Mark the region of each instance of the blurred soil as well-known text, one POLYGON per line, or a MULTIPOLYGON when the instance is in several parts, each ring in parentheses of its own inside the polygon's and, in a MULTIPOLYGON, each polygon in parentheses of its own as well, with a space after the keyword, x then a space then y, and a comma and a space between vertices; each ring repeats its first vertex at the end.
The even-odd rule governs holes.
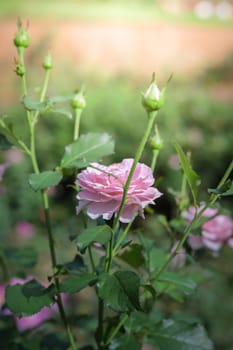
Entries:
MULTIPOLYGON (((155 23, 151 22, 141 23, 109 22, 93 22, 50 20, 32 20, 29 24, 29 28, 32 46, 27 51, 27 59, 40 62, 49 49, 52 53, 57 68, 61 64, 68 64, 73 72, 81 69, 95 71, 109 75, 120 73, 130 73, 137 76, 149 77, 154 70, 160 76, 161 70, 167 77, 171 74, 182 76, 201 73, 207 66, 222 62, 233 50, 233 27, 197 25, 191 24, 155 23)), ((16 20, 2 20, 0 24, 0 72, 1 76, 0 93, 0 104, 7 105, 14 97, 14 87, 16 79, 14 72, 14 57, 17 56, 12 40, 16 31, 16 20)))

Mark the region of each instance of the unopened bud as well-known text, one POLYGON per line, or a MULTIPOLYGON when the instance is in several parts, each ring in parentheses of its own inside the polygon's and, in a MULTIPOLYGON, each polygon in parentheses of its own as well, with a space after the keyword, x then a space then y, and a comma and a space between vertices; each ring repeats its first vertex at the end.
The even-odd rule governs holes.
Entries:
POLYGON ((28 47, 30 43, 30 39, 29 36, 28 31, 23 29, 21 21, 19 21, 18 24, 18 31, 15 36, 14 41, 15 46, 18 48, 23 47, 23 48, 27 48, 28 47))
POLYGON ((160 136, 157 126, 155 128, 154 135, 151 137, 150 141, 150 145, 152 149, 153 150, 157 150, 159 151, 163 146, 163 141, 161 137, 160 136))
POLYGON ((45 57, 42 65, 45 70, 49 70, 53 68, 52 57, 50 53, 48 53, 45 57))
POLYGON ((78 91, 74 94, 74 95, 70 102, 71 107, 75 109, 84 109, 86 106, 86 100, 85 98, 82 90, 78 91))
POLYGON ((19 62, 18 64, 17 62, 15 71, 17 75, 21 77, 24 76, 24 75, 26 71, 25 67, 21 64, 19 62))
POLYGON ((160 92, 160 90, 157 85, 155 79, 155 75, 153 72, 152 81, 146 92, 142 96, 142 103, 146 110, 147 110, 150 112, 159 110, 163 105, 164 103, 165 92, 165 88, 163 88, 160 92))

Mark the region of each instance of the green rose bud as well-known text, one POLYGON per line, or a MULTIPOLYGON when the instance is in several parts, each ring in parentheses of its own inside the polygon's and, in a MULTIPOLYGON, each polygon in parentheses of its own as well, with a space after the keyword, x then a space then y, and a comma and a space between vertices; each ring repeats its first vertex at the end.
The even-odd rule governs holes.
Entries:
POLYGON ((49 70, 53 68, 52 57, 50 53, 48 53, 44 59, 43 63, 42 65, 45 70, 49 70))
POLYGON ((70 102, 71 107, 75 109, 79 109, 83 110, 86 106, 86 100, 83 93, 83 90, 79 90, 81 91, 77 91, 74 95, 70 102))
POLYGON ((19 47, 27 48, 29 46, 30 42, 30 40, 28 32, 22 28, 22 24, 20 20, 18 23, 18 31, 14 39, 14 43, 16 47, 21 48, 19 47))
POLYGON ((19 62, 18 64, 17 62, 15 71, 17 75, 21 77, 24 76, 24 75, 26 71, 25 67, 21 64, 19 62))
POLYGON ((151 138, 150 141, 150 145, 152 149, 153 150, 157 150, 159 151, 163 146, 163 141, 161 137, 160 136, 157 126, 155 126, 155 129, 154 134, 151 138))
POLYGON ((160 90, 157 85, 155 80, 155 76, 153 72, 152 81, 146 92, 142 96, 142 103, 146 110, 147 110, 150 112, 159 110, 163 105, 164 104, 165 92, 165 88, 163 88, 160 92, 160 90))

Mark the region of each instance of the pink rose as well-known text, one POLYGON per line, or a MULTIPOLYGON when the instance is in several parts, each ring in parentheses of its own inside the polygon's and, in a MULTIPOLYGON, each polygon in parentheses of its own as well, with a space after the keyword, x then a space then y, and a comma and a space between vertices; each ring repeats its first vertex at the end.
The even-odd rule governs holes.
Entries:
MULTIPOLYGON (((201 248, 206 247, 213 251, 217 251, 221 248, 224 243, 227 243, 230 247, 231 245, 233 230, 233 222, 231 218, 226 215, 218 214, 218 209, 208 208, 203 212, 202 217, 209 217, 210 219, 204 223, 201 227, 201 235, 199 236, 194 235, 190 234, 188 238, 188 242, 192 248, 196 250, 201 248)), ((193 220, 196 210, 193 206, 183 213, 183 216, 187 221, 189 223, 193 220)), ((197 213, 202 209, 204 204, 202 204, 200 208, 197 209, 197 213)))
MULTIPOLYGON (((97 163, 92 163, 90 167, 80 173, 77 178, 76 184, 80 186, 81 189, 77 196, 79 203, 76 209, 78 214, 83 208, 87 208, 87 214, 90 218, 95 219, 101 216, 106 220, 110 220, 114 214, 116 216, 120 206, 123 194, 123 189, 126 182, 133 163, 133 159, 125 159, 120 163, 118 163, 107 166, 101 165, 97 163)), ((154 180, 152 172, 150 168, 144 164, 138 163, 132 178, 128 191, 125 205, 120 217, 120 222, 129 223, 138 212, 143 218, 143 210, 147 205, 156 203, 153 201, 162 195, 157 189, 153 187, 154 180)))

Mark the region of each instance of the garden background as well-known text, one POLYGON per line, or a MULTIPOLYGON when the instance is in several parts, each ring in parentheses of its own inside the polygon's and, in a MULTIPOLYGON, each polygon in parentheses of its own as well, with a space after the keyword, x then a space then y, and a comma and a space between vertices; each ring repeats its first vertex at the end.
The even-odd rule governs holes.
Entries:
MULTIPOLYGON (((17 126, 18 134, 25 135, 25 126, 20 115, 24 112, 20 105, 20 82, 14 72, 14 57, 16 53, 13 41, 18 16, 28 25, 32 44, 26 54, 26 61, 30 71, 30 84, 36 93, 41 81, 41 62, 49 49, 53 57, 54 65, 49 91, 50 95, 69 95, 83 84, 86 88, 87 106, 82 116, 81 131, 98 131, 111 133, 116 141, 116 152, 108 161, 117 161, 132 156, 141 136, 141 131, 145 122, 141 101, 140 92, 145 89, 153 71, 160 85, 164 85, 172 74, 172 78, 168 83, 166 103, 160 114, 160 132, 165 145, 160 154, 155 176, 166 178, 162 192, 166 193, 156 210, 170 218, 174 209, 174 203, 167 190, 172 182, 174 188, 180 186, 176 158, 171 156, 172 148, 170 141, 177 141, 187 150, 191 152, 194 169, 202 176, 201 197, 205 201, 207 187, 215 187, 232 157, 233 135, 232 131, 233 83, 233 27, 232 2, 228 2, 228 12, 221 10, 220 1, 212 1, 207 9, 197 10, 198 1, 107 0, 103 1, 26 0, 16 1, 2 1, 0 7, 0 113, 13 116, 17 126)), ((26 178, 31 165, 21 155, 10 151, 6 160, 1 152, 1 161, 12 162, 1 185, 0 218, 1 245, 9 244, 13 249, 19 247, 23 249, 35 245, 39 248, 39 262, 34 268, 27 266, 28 272, 43 277, 50 267, 39 198, 29 188, 26 178), (29 238, 22 240, 17 233, 17 225, 22 219, 34 224, 37 231, 29 238)), ((202 319, 218 350, 232 350, 233 335, 230 331, 233 317, 233 249, 224 246, 218 258, 207 252, 199 254, 198 261, 206 276, 197 293, 182 304, 167 300, 165 312, 171 310, 188 310, 202 319)), ((52 195, 56 203, 53 212, 59 261, 63 262, 69 260, 69 256, 75 254, 67 249, 69 236, 76 231, 75 200, 65 182, 52 195)), ((63 145, 69 143, 72 123, 63 116, 46 115, 40 128, 43 136, 39 142, 42 150, 39 160, 44 169, 52 169, 63 153, 63 145)), ((156 230, 162 241, 164 232, 155 223, 152 215, 145 223, 149 232, 156 230)), ((87 310, 88 306, 78 300, 75 307, 87 310)), ((232 204, 224 198, 224 206, 232 210, 232 204)), ((149 161, 149 152, 144 152, 143 161, 149 161)), ((12 259, 12 269, 17 272, 18 267, 12 259)), ((30 262, 24 261, 24 265, 30 265, 33 254, 31 249, 30 262)), ((86 292, 81 298, 89 298, 86 292)))

